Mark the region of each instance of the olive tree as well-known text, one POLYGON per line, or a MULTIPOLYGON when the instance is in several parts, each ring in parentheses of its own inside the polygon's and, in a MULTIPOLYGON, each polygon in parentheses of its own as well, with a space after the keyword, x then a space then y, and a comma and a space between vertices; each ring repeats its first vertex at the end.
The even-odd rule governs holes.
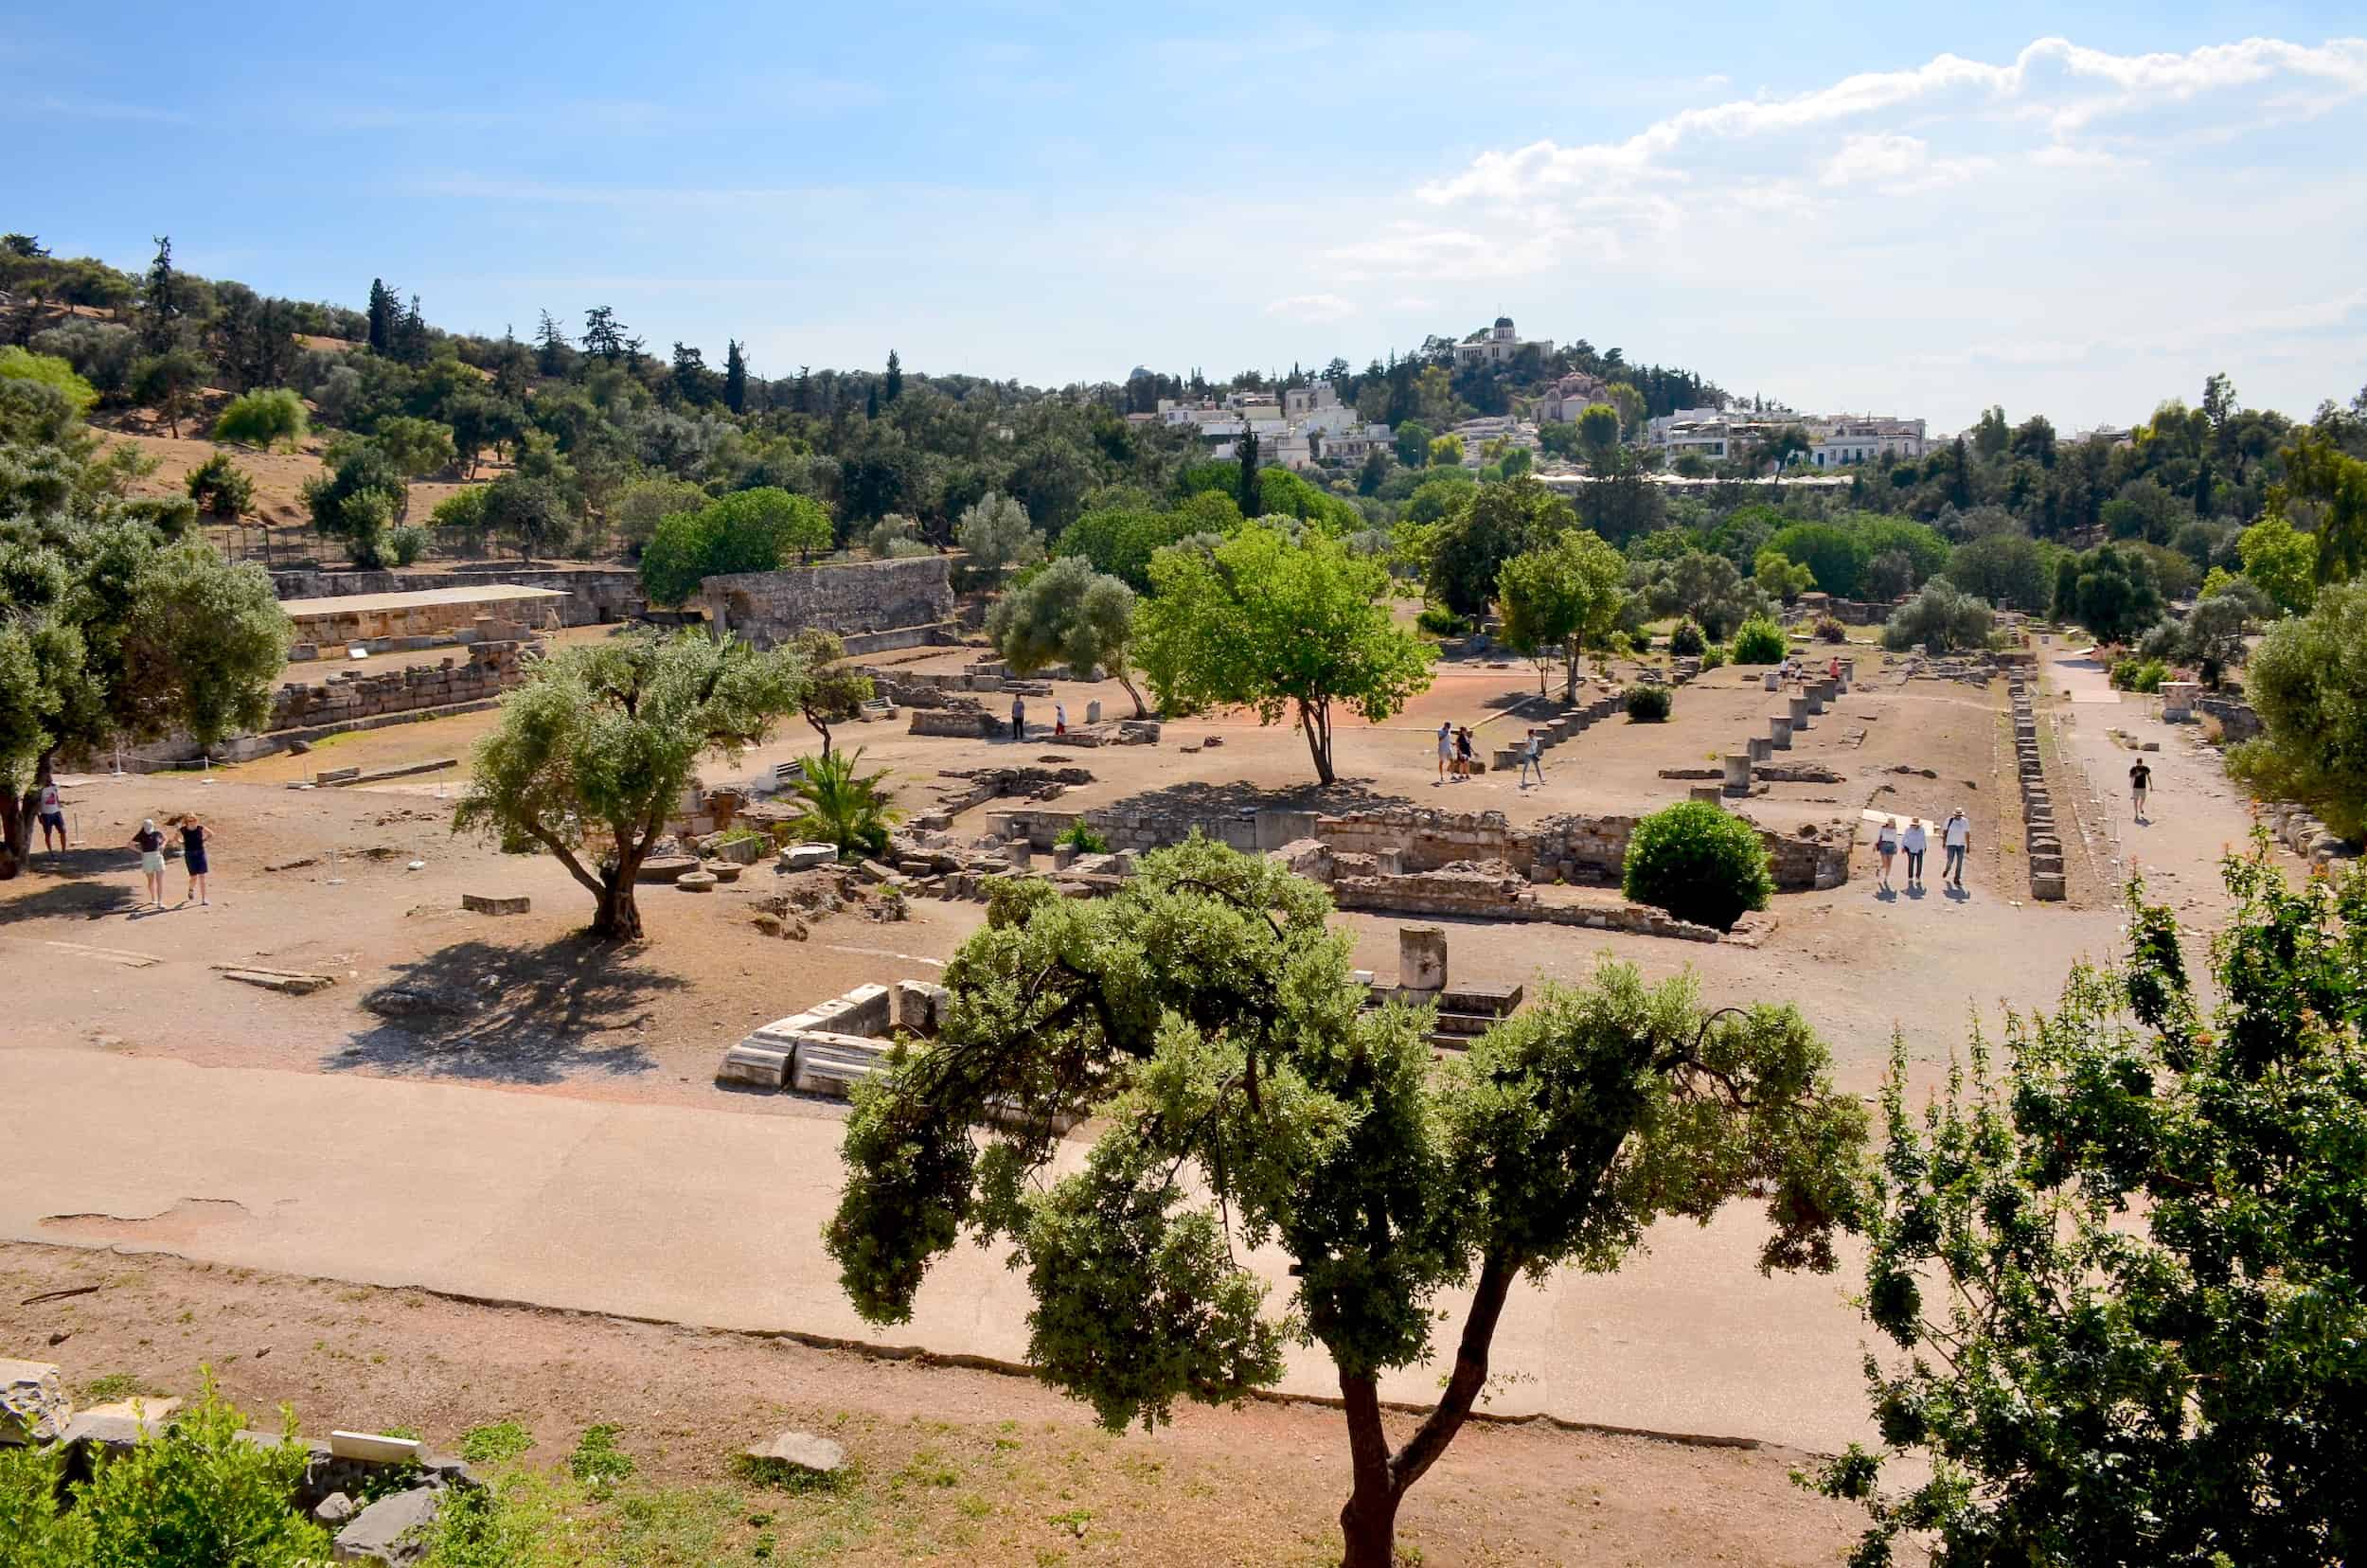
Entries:
POLYGON ((1186 710, 1219 704, 1248 704, 1270 725, 1289 707, 1304 731, 1320 783, 1333 784, 1332 709, 1342 704, 1374 723, 1388 719, 1431 683, 1431 650, 1418 637, 1394 625, 1387 604, 1389 575, 1379 562, 1350 555, 1342 542, 1311 529, 1297 540, 1265 524, 1251 524, 1207 549, 1183 543, 1159 550, 1150 566, 1155 595, 1139 608, 1139 661, 1164 709, 1186 710))
POLYGON ((454 809, 454 830, 482 832, 511 847, 539 843, 596 899, 592 935, 634 940, 644 934, 634 897, 635 878, 703 754, 717 750, 728 761, 767 738, 778 718, 798 711, 807 673, 800 657, 789 648, 760 653, 746 644, 687 631, 668 638, 644 633, 567 648, 534 664, 526 680, 505 698, 499 725, 477 745, 471 785, 454 809))
POLYGON ((1097 668, 1117 681, 1133 702, 1138 719, 1148 712, 1131 676, 1136 600, 1133 591, 1116 578, 1096 572, 1083 556, 1065 556, 1054 561, 994 604, 988 620, 988 634, 1014 674, 1025 676, 1057 662, 1066 664, 1074 678, 1087 681, 1097 668))
POLYGON ((1514 1285, 1566 1266, 1609 1273, 1657 1218, 1708 1219, 1734 1197, 1764 1199, 1771 1220, 1761 1268, 1833 1268, 1832 1232, 1845 1218, 1864 1111, 1827 1083, 1825 1047, 1789 1006, 1704 1010, 1690 976, 1648 986, 1635 969, 1606 960, 1583 988, 1557 988, 1445 1063, 1425 1043, 1431 1009, 1396 1004, 1373 1010, 1351 971, 1353 935, 1327 929, 1328 894, 1265 860, 1199 839, 1145 856, 1139 874, 1107 900, 1063 900, 1043 882, 1012 882, 945 971, 949 1008, 938 1039, 897 1059, 859 1088, 845 1141, 847 1181, 825 1237, 851 1302, 872 1323, 907 1321, 929 1268, 963 1237, 1007 1245, 1034 1297, 1027 1359, 1114 1430, 1168 1421, 1178 1400, 1227 1403, 1279 1381, 1292 1341, 1318 1347, 1336 1368, 1351 1468, 1342 1523, 1346 1568, 1389 1566, 1400 1502, 1454 1441, 1487 1381, 1494 1332, 1514 1285), (1438 1400, 1393 1451, 1380 1413, 1380 1376, 1428 1360, 1444 1292, 1471 1291, 1438 1400), (1056 1128, 1081 1114, 1099 1131, 1080 1168, 1055 1174, 1056 1128), (1270 1280, 1243 1260, 1267 1248, 1288 1256, 1287 1276, 1270 1280))
POLYGON ((2253 650, 2247 669, 2246 693, 2262 719, 2264 733, 2229 753, 2229 772, 2264 797, 2301 800, 2315 809, 2335 831, 2350 838, 2367 831, 2367 583, 2345 583, 2320 590, 2308 615, 2278 621, 2253 650))
POLYGON ((1044 539, 1033 526, 1025 508, 1013 498, 992 490, 963 511, 955 529, 955 540, 975 564, 997 581, 1007 571, 1023 569, 1044 559, 1044 539))
POLYGON ((832 755, 831 725, 852 721, 874 693, 874 681, 857 667, 845 663, 845 650, 840 636, 817 626, 799 631, 792 644, 805 670, 799 707, 806 722, 821 737, 821 756, 827 758, 832 755))

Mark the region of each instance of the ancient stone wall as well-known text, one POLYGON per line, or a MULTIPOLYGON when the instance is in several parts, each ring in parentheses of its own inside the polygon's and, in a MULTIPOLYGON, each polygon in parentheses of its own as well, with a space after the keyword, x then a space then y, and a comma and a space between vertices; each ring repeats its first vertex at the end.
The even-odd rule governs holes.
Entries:
POLYGON ((764 648, 787 641, 808 628, 820 628, 846 636, 932 627, 950 620, 954 603, 948 575, 952 558, 935 554, 871 561, 833 562, 773 572, 732 574, 705 579, 701 595, 716 633, 731 632, 764 648))
POLYGON ((557 590, 569 596, 560 603, 559 625, 611 624, 638 618, 647 608, 637 571, 630 567, 505 564, 491 561, 467 564, 450 571, 284 571, 272 573, 276 597, 284 600, 466 587, 475 583, 495 582, 557 590))
POLYGON ((291 682, 282 686, 275 695, 267 732, 345 726, 362 719, 494 698, 520 676, 517 643, 497 643, 472 647, 464 662, 449 655, 434 667, 418 666, 372 674, 334 673, 319 684, 291 682))
POLYGON ((2248 704, 2240 700, 2220 696, 2198 695, 2193 703, 2196 710, 2214 719, 2220 725, 2222 740, 2231 744, 2256 738, 2264 727, 2255 710, 2248 704))

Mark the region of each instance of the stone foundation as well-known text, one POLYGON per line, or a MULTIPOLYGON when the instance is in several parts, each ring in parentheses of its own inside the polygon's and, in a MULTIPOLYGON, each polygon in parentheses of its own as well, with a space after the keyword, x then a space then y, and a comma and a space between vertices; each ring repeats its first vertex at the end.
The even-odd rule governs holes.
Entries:
POLYGON ((736 634, 764 649, 788 641, 808 628, 822 628, 845 637, 936 627, 951 620, 954 608, 949 575, 952 557, 933 554, 881 561, 832 562, 772 572, 731 574, 704 579, 701 597, 716 635, 736 634))

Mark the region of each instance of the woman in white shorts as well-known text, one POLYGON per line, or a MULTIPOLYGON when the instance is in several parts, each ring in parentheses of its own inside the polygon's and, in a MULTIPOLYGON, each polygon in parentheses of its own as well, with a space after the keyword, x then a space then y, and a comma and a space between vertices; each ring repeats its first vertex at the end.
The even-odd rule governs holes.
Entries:
POLYGON ((156 910, 164 907, 162 897, 165 871, 163 850, 165 840, 152 819, 146 819, 129 843, 140 853, 142 870, 146 880, 150 902, 156 910))

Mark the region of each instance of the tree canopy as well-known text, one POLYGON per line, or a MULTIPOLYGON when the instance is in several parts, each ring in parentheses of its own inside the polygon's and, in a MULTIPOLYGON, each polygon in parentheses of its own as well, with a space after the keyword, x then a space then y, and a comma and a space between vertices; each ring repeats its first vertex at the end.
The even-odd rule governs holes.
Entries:
POLYGON ((1615 626, 1628 597, 1624 584, 1626 562, 1616 550, 1589 530, 1566 531, 1548 545, 1512 558, 1501 567, 1496 596, 1504 607, 1504 640, 1539 664, 1541 693, 1545 661, 1557 654, 1564 664, 1564 701, 1575 701, 1582 650, 1600 645, 1615 626))
POLYGON ((1514 479, 1460 488, 1451 497, 1451 509, 1413 541, 1412 552, 1421 563, 1429 597, 1456 614, 1470 616, 1484 615, 1490 606, 1504 564, 1516 556, 1547 546, 1560 534, 1578 526, 1573 507, 1536 478, 1525 475, 1514 479))
POLYGON ((2265 798, 2299 800, 2312 806, 2336 832, 2354 838, 2367 830, 2367 583, 2345 583, 2321 590, 2310 615, 2275 623, 2251 654, 2246 676, 2246 693, 2263 722, 2264 733, 2229 753, 2229 770, 2265 798))
POLYGON ((1913 1461, 1906 1491, 1882 1493, 1883 1458, 1855 1446, 1823 1472, 1824 1489, 1868 1504, 1874 1525, 1852 1562, 1885 1565, 1906 1534, 1944 1568, 2034 1562, 2083 1565, 2335 1564, 2358 1559, 2367 1533, 2358 1478, 2367 1460, 2367 1068, 2357 1043, 2367 1019, 2367 874, 2291 885, 2264 851, 2225 864, 2236 909, 2213 945, 2211 1004, 2188 979, 2176 914, 2134 889, 2127 960, 2113 970, 2074 969, 2056 1012, 2007 1020, 2002 1077, 1981 1037, 1923 1107, 1910 1106, 1902 1047, 1881 1099, 1888 1147, 1870 1173, 1866 1313, 1904 1354, 1866 1363, 1883 1448, 1913 1461))
POLYGON ((1097 572, 1080 556, 1063 556, 1041 568, 996 602, 988 615, 988 633, 1013 673, 1025 676, 1057 662, 1066 665, 1074 679, 1091 679, 1096 668, 1118 682, 1134 703, 1137 718, 1148 712, 1132 679, 1132 645, 1135 634, 1136 596, 1122 580, 1097 572))
POLYGON ((660 520, 641 560, 641 579, 652 602, 678 605, 697 593, 701 580, 710 576, 776 570, 806 553, 828 550, 833 533, 827 512, 813 500, 771 486, 735 492, 691 512, 678 512, 660 520))
POLYGON ((567 648, 533 664, 528 679, 505 697, 499 725, 476 746, 469 789, 454 809, 454 830, 484 833, 511 848, 539 845, 555 856, 596 900, 592 935, 607 939, 636 939, 644 934, 634 897, 635 877, 703 754, 719 750, 728 761, 767 738, 779 718, 800 710, 808 672, 797 651, 785 648, 760 653, 744 643, 688 631, 666 638, 645 633, 567 648))
POLYGON ((1252 523, 1208 550, 1182 544, 1159 551, 1149 568, 1155 594, 1138 609, 1138 660, 1165 709, 1175 711, 1227 704, 1248 704, 1270 725, 1289 707, 1304 731, 1320 782, 1333 783, 1332 716, 1337 704, 1375 722, 1392 716, 1430 683, 1430 650, 1417 636, 1394 625, 1385 600, 1390 579, 1378 562, 1352 555, 1343 542, 1313 530, 1296 541, 1275 526, 1252 523))
POLYGON ((949 1009, 939 1036, 860 1087, 844 1145, 848 1181, 825 1236, 856 1310, 878 1324, 908 1319, 925 1273, 964 1233, 1010 1246, 1036 1299, 1027 1358, 1112 1428, 1167 1420, 1179 1399, 1223 1403, 1277 1381, 1294 1331, 1336 1363, 1355 1464, 1343 1526, 1349 1568, 1387 1568, 1398 1503, 1451 1443, 1486 1382, 1493 1333, 1515 1281, 1569 1266, 1608 1273, 1659 1217, 1708 1219, 1733 1197, 1764 1198, 1771 1225, 1762 1267, 1831 1269, 1831 1232, 1845 1216, 1863 1110, 1825 1081, 1826 1050, 1789 1007, 1706 1012, 1689 977, 1648 986, 1634 969, 1606 961, 1584 988, 1557 988, 1443 1064, 1424 1042, 1428 1008, 1370 1007, 1350 971, 1351 937, 1327 931, 1328 895, 1273 864, 1199 839, 1145 856, 1137 875, 1109 900, 1064 900, 1041 884, 1013 886, 945 970, 949 1009), (1438 1403, 1393 1452, 1380 1420, 1379 1376, 1430 1357, 1439 1295, 1468 1285, 1474 1292, 1438 1403), (1055 1118, 1090 1112, 1103 1130, 1080 1170, 1054 1175, 1055 1118), (1243 1257, 1269 1246, 1289 1257, 1287 1319, 1243 1257))

